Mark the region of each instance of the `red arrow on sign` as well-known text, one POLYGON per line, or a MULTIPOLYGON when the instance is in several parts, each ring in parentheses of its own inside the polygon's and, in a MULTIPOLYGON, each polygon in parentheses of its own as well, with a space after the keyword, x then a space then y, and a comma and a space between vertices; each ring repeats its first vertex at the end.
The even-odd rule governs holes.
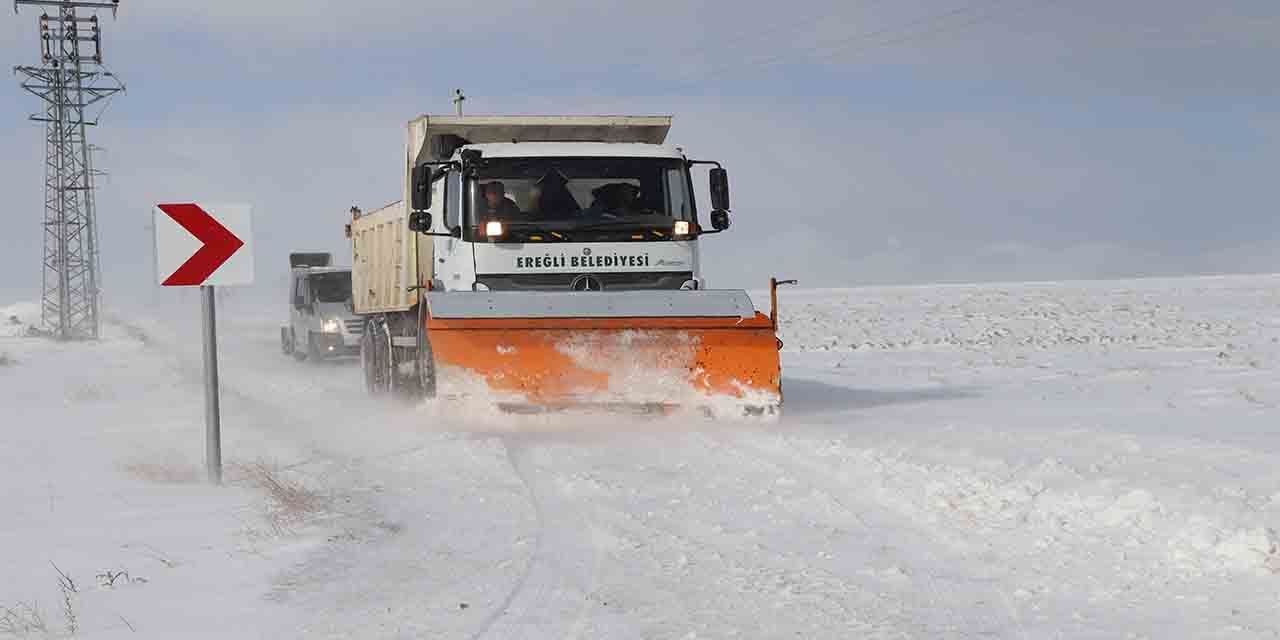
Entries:
POLYGON ((238 250, 244 245, 243 240, 236 236, 196 204, 161 204, 156 206, 204 244, 201 248, 189 258, 161 284, 165 286, 191 286, 200 285, 238 250))

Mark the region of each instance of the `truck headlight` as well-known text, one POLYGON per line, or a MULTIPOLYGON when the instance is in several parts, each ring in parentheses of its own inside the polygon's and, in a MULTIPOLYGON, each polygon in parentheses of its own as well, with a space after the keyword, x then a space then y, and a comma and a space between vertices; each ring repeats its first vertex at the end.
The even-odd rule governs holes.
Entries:
POLYGON ((487 221, 484 228, 485 236, 492 238, 502 237, 504 231, 503 224, 499 221, 487 221))
POLYGON ((339 319, 330 319, 326 319, 322 321, 321 326, 322 331, 328 333, 336 333, 341 331, 341 322, 339 319))
POLYGON ((673 235, 678 236, 686 236, 690 234, 691 226, 689 222, 684 220, 677 220, 673 226, 673 235))

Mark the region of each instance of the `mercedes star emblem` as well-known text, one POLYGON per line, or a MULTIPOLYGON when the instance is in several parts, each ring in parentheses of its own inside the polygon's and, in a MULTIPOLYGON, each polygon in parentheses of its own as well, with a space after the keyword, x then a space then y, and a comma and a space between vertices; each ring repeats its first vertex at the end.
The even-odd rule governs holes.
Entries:
POLYGON ((580 275, 571 282, 570 287, 572 291, 591 292, 603 291, 603 284, 597 277, 590 275, 580 275))

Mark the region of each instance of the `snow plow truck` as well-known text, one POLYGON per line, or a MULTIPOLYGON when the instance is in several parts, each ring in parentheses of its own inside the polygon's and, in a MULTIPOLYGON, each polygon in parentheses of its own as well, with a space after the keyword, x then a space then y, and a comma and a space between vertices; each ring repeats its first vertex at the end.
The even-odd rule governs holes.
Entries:
POLYGON ((714 413, 776 414, 782 401, 775 281, 770 281, 771 313, 758 312, 745 291, 708 289, 700 271, 699 241, 730 227, 728 175, 718 162, 689 159, 680 148, 663 145, 672 122, 669 116, 421 116, 408 122, 402 200, 368 212, 353 206, 346 232, 351 241, 353 310, 362 319, 361 362, 370 393, 482 397, 507 410, 550 410, 585 406, 648 412, 695 406, 714 413), (703 219, 696 202, 692 168, 709 164, 710 213, 703 219))

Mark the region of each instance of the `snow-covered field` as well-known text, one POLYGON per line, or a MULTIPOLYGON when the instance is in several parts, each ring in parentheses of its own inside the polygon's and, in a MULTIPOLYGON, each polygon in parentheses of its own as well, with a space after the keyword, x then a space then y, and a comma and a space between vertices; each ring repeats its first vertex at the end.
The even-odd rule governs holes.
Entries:
POLYGON ((30 304, 0 309, 0 635, 113 637, 770 638, 1280 638, 1280 275, 1139 281, 786 291, 783 295, 786 416, 770 424, 575 416, 498 416, 469 407, 384 405, 366 398, 353 364, 299 364, 278 354, 276 322, 284 310, 226 307, 221 328, 226 487, 203 485, 203 421, 197 323, 183 330, 145 314, 120 312, 101 344, 57 344, 25 337, 9 317, 31 320, 30 304))

